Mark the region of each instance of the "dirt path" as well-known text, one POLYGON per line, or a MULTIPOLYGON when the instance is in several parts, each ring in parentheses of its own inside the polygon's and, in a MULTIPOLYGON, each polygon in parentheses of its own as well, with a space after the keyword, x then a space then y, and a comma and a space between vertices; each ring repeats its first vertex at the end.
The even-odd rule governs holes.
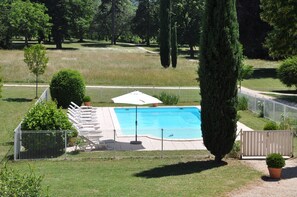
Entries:
POLYGON ((286 160, 286 165, 283 170, 282 175, 282 180, 274 180, 269 178, 269 174, 264 160, 253 160, 241 161, 246 164, 263 173, 263 176, 259 178, 259 180, 253 183, 230 193, 228 196, 233 197, 264 197, 262 196, 269 197, 297 197, 297 159, 286 160))

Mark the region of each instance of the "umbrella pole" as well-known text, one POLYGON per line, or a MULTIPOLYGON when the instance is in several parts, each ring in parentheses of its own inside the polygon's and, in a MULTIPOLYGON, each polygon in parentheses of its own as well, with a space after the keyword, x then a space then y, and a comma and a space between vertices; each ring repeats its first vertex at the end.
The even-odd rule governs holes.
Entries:
POLYGON ((136 115, 135 119, 136 117, 135 122, 135 141, 131 141, 130 144, 142 144, 142 142, 141 141, 137 141, 137 131, 138 123, 137 119, 138 119, 137 115, 138 113, 137 109, 138 109, 136 104, 136 115))
POLYGON ((137 120, 137 112, 138 114, 137 109, 138 109, 136 105, 136 113, 135 126, 135 141, 137 141, 137 123, 138 125, 137 120))

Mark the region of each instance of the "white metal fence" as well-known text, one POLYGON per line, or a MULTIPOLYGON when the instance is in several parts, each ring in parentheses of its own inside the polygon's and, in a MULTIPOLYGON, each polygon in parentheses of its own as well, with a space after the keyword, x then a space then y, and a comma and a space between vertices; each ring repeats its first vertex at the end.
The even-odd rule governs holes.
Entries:
POLYGON ((284 120, 284 118, 297 119, 297 108, 292 106, 286 105, 282 103, 269 99, 255 95, 253 95, 243 92, 239 92, 237 95, 246 97, 248 100, 248 109, 253 112, 259 114, 263 113, 263 117, 264 117, 271 120, 276 122, 280 122, 284 120))
MULTIPOLYGON (((20 143, 21 135, 21 126, 22 122, 21 121, 14 131, 14 160, 17 160, 19 158, 21 149, 21 141, 20 143)), ((51 99, 50 98, 49 88, 46 88, 40 97, 36 102, 35 104, 37 104, 43 101, 47 101, 51 99)))
POLYGON ((273 153, 279 153, 284 156, 291 157, 293 156, 293 132, 291 131, 243 131, 241 134, 241 156, 242 158, 251 157, 266 157, 268 154, 273 153))

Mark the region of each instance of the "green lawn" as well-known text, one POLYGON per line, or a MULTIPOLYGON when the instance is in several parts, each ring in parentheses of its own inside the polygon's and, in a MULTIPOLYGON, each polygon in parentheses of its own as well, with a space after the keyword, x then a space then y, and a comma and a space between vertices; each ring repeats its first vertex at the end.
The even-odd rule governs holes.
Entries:
MULTIPOLYGON (((2 90, 3 90, 2 95, 3 96, 0 100, 0 157, 0 161, 1 161, 13 144, 13 134, 14 130, 18 125, 22 119, 24 115, 32 106, 37 101, 33 99, 35 96, 35 88, 17 87, 3 87, 2 90)), ((39 94, 41 94, 43 90, 41 87, 39 90, 39 94)))
MULTIPOLYGON (((49 194, 52 196, 61 196, 65 197, 69 196, 221 196, 231 191, 255 180, 259 178, 261 174, 243 165, 239 161, 233 160, 227 160, 228 165, 220 165, 212 161, 207 160, 183 159, 142 159, 99 160, 69 161, 35 161, 29 163, 38 175, 44 175, 43 186, 49 186, 49 194)), ((28 167, 27 162, 19 162, 15 163, 10 163, 10 167, 16 168, 22 171, 27 171, 28 167)))
POLYGON ((270 121, 264 118, 259 118, 258 115, 253 113, 249 111, 239 111, 238 114, 240 117, 239 121, 249 127, 254 130, 263 130, 264 127, 267 122, 269 122, 270 121))

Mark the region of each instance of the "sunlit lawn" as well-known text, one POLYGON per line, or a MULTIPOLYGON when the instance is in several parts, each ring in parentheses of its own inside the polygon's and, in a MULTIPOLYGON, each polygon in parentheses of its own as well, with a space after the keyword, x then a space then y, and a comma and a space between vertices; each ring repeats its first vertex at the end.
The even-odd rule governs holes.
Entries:
MULTIPOLYGON (((228 160, 228 165, 221 165, 209 160, 181 159, 146 159, 142 159, 98 160, 70 161, 37 161, 29 163, 36 173, 44 176, 43 186, 49 186, 49 194, 52 196, 116 196, 221 196, 234 189, 238 188, 259 178, 261 174, 245 166, 238 161, 234 160, 228 160)), ((16 168, 23 171, 29 170, 27 162, 18 162, 16 163, 10 163, 10 167, 16 168)))

